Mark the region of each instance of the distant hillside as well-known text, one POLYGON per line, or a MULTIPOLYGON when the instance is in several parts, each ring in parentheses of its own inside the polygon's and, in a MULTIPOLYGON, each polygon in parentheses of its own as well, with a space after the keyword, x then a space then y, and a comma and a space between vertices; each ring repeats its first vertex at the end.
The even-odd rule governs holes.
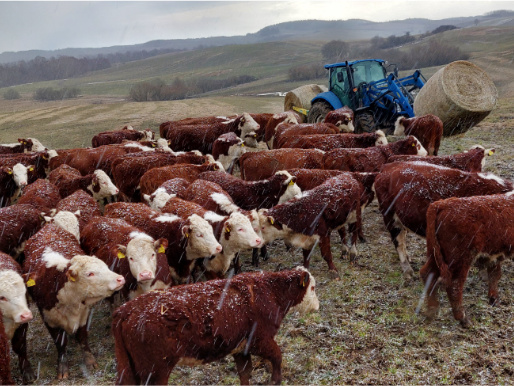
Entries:
POLYGON ((257 32, 243 36, 198 38, 192 39, 157 40, 135 45, 105 47, 101 48, 70 48, 50 51, 38 50, 15 52, 5 52, 0 54, 0 63, 7 63, 34 59, 37 55, 48 58, 55 56, 93 57, 101 54, 105 55, 120 52, 147 51, 163 49, 181 49, 190 50, 202 47, 211 47, 238 44, 248 44, 285 41, 327 41, 335 39, 349 41, 370 39, 375 36, 386 37, 392 35, 404 35, 407 31, 411 34, 421 34, 433 30, 442 25, 454 25, 461 28, 480 26, 514 26, 514 12, 508 11, 497 11, 486 15, 471 17, 450 18, 439 20, 432 20, 421 18, 417 18, 385 22, 373 22, 361 19, 339 20, 332 21, 306 20, 282 23, 266 27, 257 32))

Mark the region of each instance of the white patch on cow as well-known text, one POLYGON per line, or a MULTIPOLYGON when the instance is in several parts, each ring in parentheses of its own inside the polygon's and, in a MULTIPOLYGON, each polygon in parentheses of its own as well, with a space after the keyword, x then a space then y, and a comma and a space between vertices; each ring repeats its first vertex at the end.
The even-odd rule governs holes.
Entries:
POLYGON ((61 272, 65 270, 69 264, 70 260, 60 253, 55 251, 49 246, 44 249, 44 250, 41 256, 42 259, 45 263, 46 268, 54 267, 61 272))
POLYGON ((301 302, 289 310, 293 312, 297 312, 301 315, 304 315, 310 312, 319 311, 319 300, 316 294, 316 282, 314 278, 310 272, 306 268, 302 267, 296 267, 295 269, 302 271, 307 272, 309 276, 309 281, 308 285, 307 290, 301 302))
POLYGON ((126 130, 134 130, 134 129, 131 125, 127 125, 126 128, 126 130))
POLYGON ((204 215, 203 218, 207 221, 213 223, 220 222, 221 220, 222 222, 225 217, 220 215, 216 213, 211 211, 207 211, 204 215))
POLYGON ((12 167, 14 182, 15 182, 17 187, 21 188, 27 185, 28 183, 28 167, 20 163, 18 163, 12 167))
POLYGON ((514 190, 509 192, 508 191, 505 195, 507 196, 505 197, 509 197, 513 195, 514 195, 514 190))
POLYGON ((149 286, 151 282, 155 277, 157 261, 156 258, 157 252, 155 242, 150 236, 140 233, 141 236, 135 237, 130 240, 126 247, 125 255, 128 260, 131 273, 141 286, 142 283, 149 286))
POLYGON ((154 242, 153 241, 155 240, 152 237, 145 233, 141 232, 134 231, 129 234, 129 237, 131 240, 136 239, 141 239, 154 242))
POLYGON ((491 173, 478 173, 478 175, 482 178, 489 180, 493 180, 504 186, 506 186, 505 184, 505 180, 491 173))
MULTIPOLYGON (((33 152, 39 152, 43 151, 48 150, 40 141, 34 138, 27 138, 29 139, 33 142, 32 151, 33 152)), ((49 151, 50 153, 50 150, 49 151)))
POLYGON ((58 154, 56 150, 48 150, 48 158, 49 160, 54 157, 58 156, 58 154))
POLYGON ((255 132, 259 130, 260 126, 251 116, 251 115, 245 112, 244 114, 243 112, 244 122, 239 128, 241 131, 241 135, 239 136, 243 139, 251 132, 255 132))
POLYGON ((166 151, 173 152, 171 148, 170 149, 167 140, 164 138, 159 138, 157 141, 157 148, 162 149, 166 151))
POLYGON ((171 198, 176 197, 176 194, 168 194, 164 188, 158 188, 151 196, 145 195, 144 194, 145 198, 149 204, 152 209, 160 211, 166 204, 171 198))
POLYGON ((212 226, 203 218, 195 214, 193 214, 188 218, 190 222, 189 239, 186 249, 186 255, 188 260, 193 260, 199 258, 209 257, 220 252, 221 246, 214 236, 212 226))
POLYGON ((242 146, 243 142, 244 141, 240 140, 242 141, 229 147, 228 152, 228 154, 220 154, 218 157, 217 161, 221 163, 223 166, 224 170, 228 170, 231 164, 241 157, 242 154, 246 153, 247 149, 245 146, 242 146))
POLYGON ((395 124, 395 130, 393 135, 398 136, 406 135, 405 134, 405 127, 400 122, 400 120, 404 118, 403 116, 399 116, 396 121, 395 124))
POLYGON ((163 223, 172 223, 176 221, 182 219, 178 216, 170 213, 163 213, 163 214, 155 218, 155 221, 163 223))
POLYGON ((68 211, 60 211, 52 217, 45 216, 45 220, 48 222, 51 222, 68 232, 72 234, 76 237, 77 241, 80 241, 80 237, 79 222, 76 214, 68 211))
POLYGON ((385 133, 381 130, 378 130, 376 131, 377 139, 375 143, 376 146, 385 145, 389 144, 388 143, 385 133))
POLYGON ((87 323, 91 306, 101 300, 111 295, 116 291, 122 288, 125 282, 124 277, 111 271, 104 262, 94 256, 76 255, 69 262, 68 272, 75 280, 68 280, 57 294, 57 303, 54 308, 49 310, 43 309, 42 312, 44 320, 50 327, 57 328, 63 328, 68 334, 72 334, 87 323))
POLYGON ((8 339, 12 339, 15 331, 19 324, 27 322, 33 318, 31 311, 29 310, 26 298, 26 287, 22 277, 18 272, 8 269, 0 270, 0 296, 6 299, 0 301, 0 310, 3 316, 3 322, 5 331, 8 339))
POLYGON ((281 204, 287 201, 288 201, 298 195, 301 195, 302 192, 299 186, 295 183, 291 183, 293 176, 289 175, 291 174, 285 170, 282 170, 275 173, 277 175, 283 175, 287 177, 283 184, 286 185, 287 183, 287 188, 279 199, 278 205, 279 204, 281 204))
POLYGON ((143 130, 138 132, 142 133, 144 136, 145 137, 141 140, 145 141, 143 140, 149 141, 153 140, 154 136, 154 133, 150 130, 143 130))
POLYGON ((317 235, 310 236, 295 232, 287 226, 283 225, 285 231, 284 240, 288 242, 295 247, 309 250, 313 248, 319 240, 319 236, 317 235))
POLYGON ((212 193, 210 196, 215 203, 219 206, 222 211, 228 214, 239 210, 240 208, 231 201, 225 194, 219 193, 212 193))
POLYGON ((101 188, 98 192, 94 192, 92 185, 88 186, 88 190, 92 192, 94 199, 98 201, 118 194, 119 190, 114 184, 106 173, 102 170, 99 169, 94 171, 94 174, 97 178, 97 182, 101 188))
POLYGON ((155 150, 155 149, 138 143, 132 142, 124 145, 124 147, 133 148, 138 148, 142 150, 143 151, 147 151, 147 152, 151 151, 154 152, 155 150))
POLYGON ((421 143, 420 143, 418 139, 412 136, 416 141, 417 144, 416 147, 418 149, 417 151, 417 155, 420 156, 427 156, 428 154, 428 153, 421 143))
POLYGON ((11 143, 9 144, 1 144, 2 147, 8 147, 12 148, 16 146, 18 146, 21 144, 19 143, 11 143))

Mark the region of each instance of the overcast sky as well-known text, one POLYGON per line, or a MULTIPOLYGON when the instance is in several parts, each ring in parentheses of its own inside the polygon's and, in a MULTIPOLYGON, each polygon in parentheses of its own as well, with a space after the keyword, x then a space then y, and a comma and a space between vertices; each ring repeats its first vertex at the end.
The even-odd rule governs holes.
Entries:
POLYGON ((84 2, 66 1, 52 2, 0 1, 0 52, 36 49, 50 50, 64 48, 106 47, 116 45, 129 45, 159 39, 178 39, 217 36, 233 36, 256 32, 266 26, 288 21, 309 19, 332 20, 342 20, 357 18, 375 21, 401 20, 407 18, 420 17, 438 20, 449 17, 476 16, 495 10, 503 9, 514 10, 514 1, 438 1, 346 0, 324 1, 274 1, 120 1, 112 2, 96 1, 84 2))

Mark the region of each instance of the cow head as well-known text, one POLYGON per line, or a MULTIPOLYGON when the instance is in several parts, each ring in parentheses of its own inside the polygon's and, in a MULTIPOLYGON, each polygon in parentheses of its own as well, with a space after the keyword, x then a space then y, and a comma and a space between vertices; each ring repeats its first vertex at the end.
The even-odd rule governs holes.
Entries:
POLYGON ((485 149, 483 146, 479 145, 474 145, 468 150, 470 151, 474 150, 479 149, 483 151, 483 157, 481 163, 482 170, 485 166, 485 161, 486 157, 494 155, 495 151, 495 149, 493 148, 489 149, 485 149))
POLYGON ((397 136, 401 136, 405 135, 405 129, 404 122, 408 119, 402 116, 399 116, 396 121, 395 124, 395 129, 393 135, 397 136))
POLYGON ((239 117, 235 119, 239 119, 238 127, 238 131, 240 131, 241 132, 240 137, 244 140, 247 135, 251 132, 256 132, 259 130, 260 126, 251 116, 251 115, 245 112, 239 117))
POLYGON ((26 166, 20 163, 14 165, 12 169, 14 181, 19 188, 22 189, 30 182, 28 181, 34 182, 37 177, 37 173, 33 165, 26 166))
POLYGON ((104 198, 119 194, 119 189, 113 184, 111 180, 106 173, 102 170, 99 169, 94 171, 94 175, 92 179, 91 184, 86 188, 93 193, 93 198, 98 201, 104 198))
POLYGON ((298 267, 295 269, 301 272, 301 273, 296 283, 301 289, 305 289, 305 292, 299 304, 298 304, 291 308, 291 311, 300 313, 302 315, 310 312, 319 310, 319 301, 315 292, 316 282, 314 278, 306 268, 302 267, 298 267))
POLYGON ((33 141, 30 139, 28 139, 18 138, 18 141, 22 146, 24 150, 24 153, 27 153, 31 151, 33 146, 33 141))
POLYGON ((375 133, 376 137, 375 146, 385 145, 389 144, 388 143, 385 133, 381 130, 377 130, 375 133))
POLYGON ((403 152, 397 154, 417 155, 420 156, 427 156, 428 152, 426 150, 416 137, 412 136, 408 136, 406 139, 396 142, 401 145, 403 152))
POLYGON ((222 251, 222 247, 214 236, 212 226, 204 219, 196 214, 194 214, 188 217, 189 224, 182 227, 182 236, 187 239, 187 244, 186 249, 187 259, 190 260, 212 256, 222 251))
POLYGON ((225 245, 230 244, 232 250, 242 250, 252 248, 257 248, 262 246, 262 240, 255 231, 248 217, 239 212, 232 212, 224 224, 222 243, 225 251, 227 249, 225 245))
POLYGON ((143 197, 152 209, 160 211, 166 204, 170 198, 176 197, 176 194, 170 194, 166 192, 166 189, 160 187, 154 191, 151 195, 144 194, 143 197))
POLYGON ((275 173, 275 175, 282 176, 284 177, 282 185, 286 188, 280 191, 283 192, 280 196, 278 203, 279 204, 283 203, 293 198, 297 195, 301 194, 301 189, 296 183, 296 177, 290 175, 290 173, 284 170, 282 170, 275 173))
POLYGON ((155 138, 155 134, 152 130, 148 129, 146 129, 139 132, 143 135, 142 141, 143 140, 151 141, 155 138))
POLYGON ((28 306, 26 298, 26 287, 22 276, 14 270, 6 269, 0 271, 0 310, 3 316, 4 323, 6 328, 7 335, 11 338, 14 333, 15 326, 13 324, 17 324, 26 323, 31 320, 33 316, 28 306))
POLYGON ((48 148, 43 145, 42 144, 40 141, 34 138, 29 138, 27 139, 32 141, 32 150, 33 152, 37 152, 48 151, 48 148))
POLYGON ((269 243, 277 239, 284 238, 286 232, 282 224, 274 219, 274 217, 268 214, 268 209, 262 209, 258 210, 259 221, 261 229, 261 234, 265 244, 269 243))

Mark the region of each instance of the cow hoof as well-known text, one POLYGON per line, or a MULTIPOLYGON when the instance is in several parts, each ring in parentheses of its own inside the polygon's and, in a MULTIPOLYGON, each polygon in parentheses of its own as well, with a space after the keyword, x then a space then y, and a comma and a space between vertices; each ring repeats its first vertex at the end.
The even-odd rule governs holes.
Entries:
POLYGON ((25 369, 23 372, 22 379, 23 377, 23 384, 29 384, 33 383, 36 379, 35 375, 31 367, 30 369, 25 369))
POLYGON ((331 280, 340 280, 340 276, 338 272, 339 271, 334 270, 330 270, 329 272, 329 276, 331 280))
POLYGON ((267 251, 265 254, 261 256, 262 260, 265 261, 269 260, 269 254, 267 251))
POLYGON ((406 283, 410 283, 412 280, 414 275, 414 271, 410 267, 405 271, 403 273, 404 279, 406 283))
POLYGON ((469 328, 473 325, 472 324, 468 317, 464 317, 461 321, 460 319, 460 323, 463 328, 469 328))
POLYGON ((356 263, 357 261, 357 254, 352 252, 350 252, 350 263, 356 263))
POLYGON ((68 379, 69 375, 69 369, 67 364, 61 364, 58 366, 57 379, 68 379))
POLYGON ((489 299, 489 303, 491 306, 495 306, 499 304, 499 302, 498 298, 494 297, 490 297, 489 299))

